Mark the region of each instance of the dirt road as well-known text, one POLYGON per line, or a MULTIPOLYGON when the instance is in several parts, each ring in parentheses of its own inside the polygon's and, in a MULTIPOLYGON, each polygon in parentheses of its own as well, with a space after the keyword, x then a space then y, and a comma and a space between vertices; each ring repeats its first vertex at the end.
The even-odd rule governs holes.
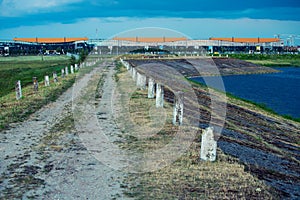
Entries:
MULTIPOLYGON (((73 92, 84 88, 77 87, 88 87, 88 82, 92 80, 98 80, 101 75, 106 74, 103 84, 103 94, 111 91, 113 86, 114 64, 112 60, 104 61, 91 72, 76 82, 73 88, 69 89, 54 102, 49 104, 34 114, 27 120, 21 123, 13 124, 9 130, 2 131, 0 135, 0 199, 28 199, 28 198, 41 199, 124 199, 121 188, 123 179, 126 175, 107 166, 96 159, 93 155, 83 144, 75 127, 76 121, 73 116, 72 103, 74 97, 73 92)), ((97 110, 100 111, 105 103, 101 103, 102 98, 97 98, 98 104, 97 110)))

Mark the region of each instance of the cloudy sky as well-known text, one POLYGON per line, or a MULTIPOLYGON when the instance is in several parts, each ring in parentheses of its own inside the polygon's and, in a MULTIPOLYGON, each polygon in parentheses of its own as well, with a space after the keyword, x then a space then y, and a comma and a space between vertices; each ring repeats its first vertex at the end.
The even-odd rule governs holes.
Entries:
POLYGON ((218 0, 213 1, 205 0, 184 0, 186 1, 169 0, 88 0, 0 0, 0 39, 11 39, 15 37, 70 37, 109 38, 121 32, 132 29, 146 27, 158 27, 176 30, 194 39, 206 39, 210 37, 274 37, 275 34, 281 34, 281 37, 287 37, 290 35, 300 35, 300 5, 299 0, 253 0, 249 1, 237 0, 218 0))

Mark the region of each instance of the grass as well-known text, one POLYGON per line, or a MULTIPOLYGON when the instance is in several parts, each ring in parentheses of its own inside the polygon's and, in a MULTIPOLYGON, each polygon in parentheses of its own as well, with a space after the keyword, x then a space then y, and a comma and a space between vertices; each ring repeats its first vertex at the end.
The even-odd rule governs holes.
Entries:
MULTIPOLYGON (((39 92, 33 92, 32 79, 32 75, 37 76, 38 73, 42 77, 46 74, 41 74, 48 70, 52 71, 63 67, 62 64, 66 64, 70 61, 66 56, 52 57, 48 57, 42 61, 37 61, 37 56, 26 56, 24 57, 13 57, 17 60, 13 62, 13 58, 9 57, 0 59, 1 66, 3 61, 7 64, 2 67, 0 72, 12 72, 16 71, 20 69, 26 74, 28 74, 28 78, 30 81, 26 87, 22 81, 22 90, 23 98, 18 101, 16 99, 16 95, 14 91, 8 90, 6 92, 7 94, 0 96, 0 130, 8 128, 11 123, 19 122, 25 120, 31 114, 38 110, 44 105, 48 104, 49 102, 54 101, 65 91, 72 86, 76 79, 91 71, 95 67, 88 67, 82 68, 78 74, 70 74, 64 78, 58 77, 59 82, 55 83, 50 75, 50 87, 45 87, 42 81, 39 82, 39 92), (26 68, 23 64, 27 62, 30 63, 31 68, 26 68), (50 59, 46 63, 47 59, 50 59), (10 65, 10 69, 8 69, 10 65)), ((11 79, 16 79, 21 74, 15 73, 10 73, 11 79)), ((0 73, 0 77, 4 74, 0 73)), ((2 77, 0 79, 2 82, 2 77)))
POLYGON ((70 75, 64 79, 60 79, 59 82, 55 83, 51 82, 51 87, 45 87, 42 82, 39 83, 40 87, 38 92, 34 92, 32 86, 23 87, 22 92, 24 97, 20 101, 16 100, 15 94, 16 93, 12 92, 4 96, 0 97, 0 111, 1 115, 0 120, 0 130, 3 129, 8 128, 8 125, 12 123, 22 121, 28 117, 28 116, 36 111, 46 104, 57 99, 62 93, 72 86, 75 80, 75 75, 70 75))
MULTIPOLYGON (((137 174, 131 174, 128 178, 125 187, 127 191, 125 195, 139 199, 208 199, 229 198, 238 199, 250 196, 254 198, 271 198, 273 194, 270 193, 270 189, 260 181, 245 170, 244 166, 237 161, 219 151, 217 162, 203 162, 199 160, 200 145, 200 141, 196 138, 188 151, 173 163, 157 171, 137 174)), ((129 150, 137 151, 141 153, 154 149, 161 148, 170 142, 176 132, 176 127, 172 126, 170 120, 167 120, 163 129, 156 134, 148 138, 142 139, 129 135, 125 138, 127 142, 121 145, 124 149, 129 150)), ((138 124, 146 125, 147 121, 145 116, 148 114, 148 109, 145 108, 146 101, 149 101, 141 91, 135 93, 130 103, 130 110, 131 118, 138 124)), ((171 105, 167 105, 166 107, 170 113, 172 109, 171 105)))
POLYGON ((70 65, 70 58, 65 56, 43 56, 43 61, 41 56, 21 56, 17 57, 0 57, 0 97, 5 95, 9 93, 14 90, 16 80, 21 80, 22 86, 26 86, 32 83, 32 78, 37 76, 38 80, 43 80, 45 75, 51 76, 55 70, 59 76, 61 72, 61 69, 66 66, 70 65))
POLYGON ((119 75, 124 72, 127 70, 123 67, 123 66, 120 61, 116 61, 116 64, 115 62, 116 68, 115 66, 116 73, 114 75, 115 81, 118 82, 119 80, 119 75))
POLYGON ((244 166, 240 165, 237 161, 225 155, 218 151, 218 161, 213 163, 209 162, 203 162, 199 161, 199 147, 194 143, 189 152, 188 152, 171 165, 157 171, 140 174, 134 174, 128 178, 127 195, 139 199, 246 199, 250 197, 254 199, 271 199, 272 195, 269 188, 256 178, 252 176, 245 170, 244 166))
POLYGON ((231 54, 230 57, 233 58, 244 60, 257 64, 265 66, 295 66, 299 67, 300 65, 300 55, 278 55, 274 54, 270 55, 262 54, 231 54))

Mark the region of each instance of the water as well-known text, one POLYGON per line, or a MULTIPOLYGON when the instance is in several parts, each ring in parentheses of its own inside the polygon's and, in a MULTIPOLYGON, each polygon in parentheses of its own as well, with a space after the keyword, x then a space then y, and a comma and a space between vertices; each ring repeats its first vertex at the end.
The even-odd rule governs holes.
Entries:
MULTIPOLYGON (((294 67, 276 67, 275 69, 282 71, 279 73, 265 74, 243 75, 238 75, 224 76, 222 77, 225 87, 225 91, 244 99, 250 100, 257 103, 261 103, 272 109, 276 112, 282 115, 289 115, 296 118, 300 118, 300 68, 294 67)), ((206 84, 210 86, 222 90, 218 84, 213 84, 217 82, 220 77, 205 77, 206 84)), ((191 78, 194 80, 205 84, 203 77, 191 78)))

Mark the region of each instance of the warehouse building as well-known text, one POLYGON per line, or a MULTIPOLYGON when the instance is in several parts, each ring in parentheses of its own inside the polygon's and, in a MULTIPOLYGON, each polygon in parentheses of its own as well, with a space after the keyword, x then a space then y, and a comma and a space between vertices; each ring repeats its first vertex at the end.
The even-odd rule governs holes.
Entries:
POLYGON ((32 55, 43 54, 52 55, 59 54, 74 53, 78 52, 82 49, 87 49, 88 51, 92 50, 92 46, 88 44, 88 38, 84 37, 73 38, 69 38, 63 37, 65 38, 15 38, 11 41, 0 41, 0 54, 5 56, 12 55, 32 55))

